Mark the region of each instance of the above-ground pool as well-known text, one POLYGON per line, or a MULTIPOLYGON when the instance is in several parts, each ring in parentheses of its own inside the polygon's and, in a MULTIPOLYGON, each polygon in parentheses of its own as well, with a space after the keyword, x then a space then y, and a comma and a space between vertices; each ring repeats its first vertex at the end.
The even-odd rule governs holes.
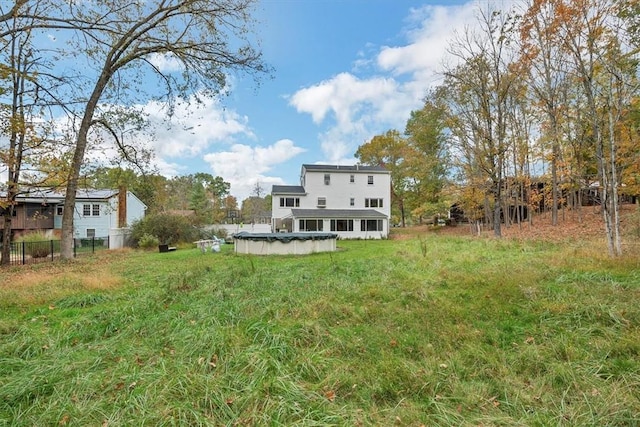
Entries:
POLYGON ((253 254, 264 255, 277 254, 281 255, 292 254, 308 254, 318 252, 336 251, 336 246, 337 234, 317 232, 309 233, 255 233, 241 232, 233 235, 235 253, 244 254, 253 254))

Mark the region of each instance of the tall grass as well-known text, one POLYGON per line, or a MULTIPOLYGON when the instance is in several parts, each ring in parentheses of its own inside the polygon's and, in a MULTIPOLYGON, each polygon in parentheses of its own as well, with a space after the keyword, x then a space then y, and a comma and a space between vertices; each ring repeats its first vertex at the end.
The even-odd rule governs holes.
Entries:
POLYGON ((303 425, 307 426, 398 425, 632 426, 640 424, 640 305, 640 271, 638 258, 611 260, 594 246, 459 238, 431 235, 410 241, 340 241, 340 252, 304 256, 237 256, 226 247, 219 255, 184 249, 169 253, 127 252, 106 253, 71 263, 6 270, 0 286, 0 425, 303 425), (18 290, 29 276, 29 293, 18 290))

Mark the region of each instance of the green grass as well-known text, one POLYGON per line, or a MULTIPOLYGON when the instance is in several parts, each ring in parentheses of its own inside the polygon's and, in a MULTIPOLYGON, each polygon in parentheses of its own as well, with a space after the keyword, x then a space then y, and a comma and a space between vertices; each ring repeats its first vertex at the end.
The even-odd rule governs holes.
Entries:
POLYGON ((140 252, 104 252, 69 263, 57 263, 4 270, 0 285, 0 425, 31 426, 68 425, 80 426, 159 425, 380 426, 634 426, 640 424, 640 266, 639 258, 608 259, 602 246, 464 238, 430 235, 403 241, 340 241, 338 252, 298 256, 259 257, 233 254, 228 244, 219 255, 182 248, 172 253, 140 252))

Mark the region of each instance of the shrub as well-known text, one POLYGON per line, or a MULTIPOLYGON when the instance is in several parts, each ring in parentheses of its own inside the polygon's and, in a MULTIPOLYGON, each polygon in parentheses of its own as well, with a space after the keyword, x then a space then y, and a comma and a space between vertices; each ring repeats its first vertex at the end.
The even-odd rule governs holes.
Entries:
POLYGON ((144 234, 140 239, 138 242, 138 247, 145 249, 152 249, 156 248, 159 244, 159 239, 155 236, 148 234, 144 234))
POLYGON ((181 216, 166 214, 155 214, 149 215, 132 225, 132 238, 140 247, 140 242, 144 235, 155 236, 158 240, 159 244, 176 244, 184 242, 190 242, 199 239, 199 230, 191 225, 185 217, 181 216))
POLYGON ((214 227, 209 230, 208 231, 203 237, 210 239, 214 236, 221 239, 226 239, 228 238, 228 234, 227 229, 214 227))
POLYGON ((33 258, 43 258, 49 256, 51 253, 51 239, 41 232, 34 232, 23 235, 16 239, 16 243, 24 244, 24 248, 25 254, 30 256, 33 258))

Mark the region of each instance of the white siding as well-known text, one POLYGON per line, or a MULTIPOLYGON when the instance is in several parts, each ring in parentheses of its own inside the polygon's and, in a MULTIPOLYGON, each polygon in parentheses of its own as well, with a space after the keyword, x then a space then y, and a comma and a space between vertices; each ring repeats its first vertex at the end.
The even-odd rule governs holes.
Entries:
MULTIPOLYGON (((110 230, 118 227, 118 198, 117 193, 107 200, 87 200, 77 201, 74 216, 74 235, 78 238, 86 238, 88 229, 95 229, 95 237, 104 237, 109 236, 110 230), (83 216, 83 207, 86 203, 92 205, 96 204, 100 205, 100 216, 91 215, 87 216, 83 216)), ((132 192, 127 192, 127 214, 126 216, 127 226, 131 226, 136 221, 144 217, 146 207, 132 192)))
MULTIPOLYGON (((372 209, 382 214, 387 218, 383 220, 384 226, 382 231, 366 232, 361 231, 360 219, 354 218, 353 231, 339 233, 342 238, 385 238, 388 234, 389 219, 391 211, 390 176, 389 172, 365 170, 356 170, 349 168, 342 170, 330 167, 325 170, 309 170, 303 167, 302 172, 301 182, 307 195, 289 195, 276 193, 272 194, 272 210, 273 224, 275 225, 277 221, 291 216, 291 207, 280 207, 280 197, 300 197, 300 206, 293 209, 306 209, 359 210, 372 209), (365 199, 382 199, 382 207, 369 208, 365 206, 365 199), (322 198, 327 202, 323 207, 319 207, 318 198, 322 198), (373 184, 368 183, 368 176, 373 176, 373 184), (329 175, 329 184, 326 184, 325 175, 329 175), (354 206, 350 204, 351 199, 354 199, 354 206), (355 182, 350 182, 353 175, 355 182)), ((323 232, 330 232, 330 219, 324 219, 323 232)), ((295 220, 292 231, 299 231, 299 222, 295 220)))

